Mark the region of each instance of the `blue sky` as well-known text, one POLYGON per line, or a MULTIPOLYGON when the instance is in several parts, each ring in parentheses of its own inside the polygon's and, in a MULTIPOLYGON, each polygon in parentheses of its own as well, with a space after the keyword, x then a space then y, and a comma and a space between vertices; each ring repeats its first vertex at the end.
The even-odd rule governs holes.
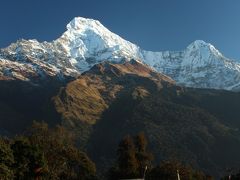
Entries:
POLYGON ((1 0, 0 13, 0 47, 5 47, 18 39, 22 38, 27 39, 34 38, 40 41, 50 41, 56 39, 65 31, 66 25, 74 16, 79 16, 97 19, 110 30, 130 41, 137 44, 144 49, 153 51, 172 50, 182 50, 190 43, 195 40, 200 39, 211 43, 221 51, 226 56, 231 58, 240 59, 240 0, 1 0))

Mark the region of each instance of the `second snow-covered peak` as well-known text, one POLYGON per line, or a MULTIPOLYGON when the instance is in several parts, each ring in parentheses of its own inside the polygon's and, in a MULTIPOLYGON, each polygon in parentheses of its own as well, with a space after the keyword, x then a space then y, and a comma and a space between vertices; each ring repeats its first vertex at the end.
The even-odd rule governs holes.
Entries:
POLYGON ((206 55, 210 56, 208 55, 214 55, 219 57, 223 57, 223 56, 213 45, 202 40, 197 40, 193 42, 189 45, 187 47, 185 51, 187 53, 189 53, 198 52, 198 53, 206 56, 206 55))

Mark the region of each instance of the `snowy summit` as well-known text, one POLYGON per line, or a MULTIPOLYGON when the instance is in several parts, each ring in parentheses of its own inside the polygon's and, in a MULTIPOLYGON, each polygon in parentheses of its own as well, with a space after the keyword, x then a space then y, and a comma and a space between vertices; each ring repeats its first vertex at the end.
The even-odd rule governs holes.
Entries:
POLYGON ((18 79, 26 81, 30 81, 37 78, 43 79, 49 76, 55 76, 63 79, 68 76, 75 77, 81 73, 88 70, 94 65, 106 60, 118 63, 127 60, 135 59, 143 63, 148 65, 159 72, 167 75, 174 79, 179 84, 185 86, 199 88, 208 88, 232 90, 240 90, 240 64, 236 61, 226 58, 212 45, 203 41, 199 40, 192 43, 184 50, 176 52, 172 51, 157 52, 145 51, 138 46, 128 41, 113 33, 96 20, 79 17, 75 17, 67 26, 67 29, 60 38, 51 42, 43 42, 41 43, 36 40, 20 40, 6 48, 0 50, 0 77, 6 79, 18 79))

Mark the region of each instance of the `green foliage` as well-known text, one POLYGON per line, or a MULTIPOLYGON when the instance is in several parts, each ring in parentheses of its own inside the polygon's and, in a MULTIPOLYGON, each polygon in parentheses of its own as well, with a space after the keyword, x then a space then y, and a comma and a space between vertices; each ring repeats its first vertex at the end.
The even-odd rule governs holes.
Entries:
POLYGON ((134 143, 131 137, 130 136, 126 136, 120 143, 118 149, 118 162, 119 174, 121 178, 133 178, 137 176, 138 163, 137 162, 135 148, 134 143))
POLYGON ((71 152, 67 151, 69 159, 68 162, 68 170, 65 172, 71 172, 71 174, 67 174, 66 178, 67 177, 75 177, 75 179, 79 179, 80 178, 85 180, 91 180, 96 179, 96 171, 95 164, 90 160, 86 154, 75 149, 71 149, 71 152))
POLYGON ((58 126, 53 129, 48 128, 47 124, 34 122, 32 127, 29 131, 28 135, 31 143, 36 144, 41 147, 46 159, 48 166, 48 178, 53 179, 81 179, 86 180, 95 178, 96 171, 95 164, 89 159, 87 155, 76 148, 74 144, 74 136, 68 131, 62 127, 58 126))
POLYGON ((72 134, 70 133, 62 127, 58 126, 52 129, 49 129, 47 123, 40 123, 34 122, 31 128, 24 135, 16 137, 11 143, 0 138, 0 179, 6 180, 11 179, 23 180, 28 179, 59 179, 66 180, 64 179, 79 180, 77 179, 86 180, 92 180, 96 179, 96 170, 95 165, 88 157, 85 153, 77 149, 74 144, 74 140, 72 134))
POLYGON ((134 139, 130 136, 129 135, 124 138, 119 144, 117 153, 118 155, 117 165, 113 167, 109 170, 109 179, 126 178, 126 179, 131 178, 136 178, 143 177, 144 175, 145 168, 146 166, 151 167, 151 160, 153 159, 151 154, 146 150, 147 146, 147 141, 145 137, 144 133, 139 133, 134 139))
POLYGON ((108 174, 108 180, 118 179, 122 179, 139 178, 145 177, 146 180, 159 180, 157 179, 166 180, 176 180, 179 174, 181 180, 211 180, 214 178, 206 175, 202 172, 194 169, 188 165, 184 165, 178 161, 163 161, 157 166, 153 167, 152 162, 153 158, 152 154, 147 151, 147 141, 145 136, 143 132, 132 138, 132 137, 128 135, 124 139, 120 141, 118 148, 118 159, 117 164, 109 169, 108 174), (146 165, 149 168, 145 169, 146 165))
POLYGON ((32 144, 29 142, 28 138, 24 137, 20 137, 15 140, 11 146, 11 147, 13 151, 14 159, 15 161, 13 165, 15 173, 15 175, 17 179, 21 179, 34 178, 43 176, 44 173, 43 173, 46 169, 46 160, 41 149, 40 149, 38 145, 32 144))
POLYGON ((0 137, 0 176, 2 180, 4 180, 13 179, 14 173, 12 168, 13 162, 14 164, 14 159, 12 151, 10 147, 10 142, 7 140, 0 137))
POLYGON ((151 153, 147 152, 147 141, 144 133, 142 132, 135 137, 135 143, 136 153, 135 155, 137 159, 138 165, 138 171, 139 177, 143 177, 144 173, 147 167, 149 170, 151 167, 151 162, 153 159, 153 155, 151 153))

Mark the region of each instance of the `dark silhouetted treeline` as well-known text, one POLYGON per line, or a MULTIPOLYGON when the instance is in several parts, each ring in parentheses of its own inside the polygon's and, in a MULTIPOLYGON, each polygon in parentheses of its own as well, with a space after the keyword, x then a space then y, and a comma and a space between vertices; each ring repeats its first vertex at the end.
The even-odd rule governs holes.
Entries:
MULTIPOLYGON (((54 128, 49 128, 47 124, 34 122, 32 126, 23 134, 10 139, 2 137, 0 139, 0 180, 6 180, 17 179, 15 180, 36 179, 41 180, 41 179, 82 180, 89 180, 106 179, 111 180, 137 178, 144 178, 147 180, 176 180, 180 176, 181 180, 210 180, 214 179, 213 177, 188 165, 175 160, 162 161, 159 163, 154 162, 154 157, 147 147, 148 143, 144 133, 142 132, 134 136, 127 135, 120 141, 118 146, 116 160, 114 164, 107 172, 104 176, 97 177, 96 169, 95 165, 84 152, 79 150, 75 145, 74 135, 59 125, 54 128)), ((223 180, 228 180, 230 176, 232 180, 240 180, 240 172, 234 173, 232 172, 221 179, 223 180)))
POLYGON ((140 133, 134 137, 129 136, 129 135, 122 139, 118 147, 116 164, 109 170, 108 175, 108 180, 119 179, 141 178, 145 178, 147 180, 176 180, 179 173, 181 180, 210 180, 214 178, 206 174, 201 171, 193 169, 191 166, 183 164, 177 161, 163 161, 158 165, 154 165, 153 160, 153 155, 148 151, 147 146, 147 140, 144 133, 140 133))
POLYGON ((77 149, 74 144, 74 140, 72 134, 68 132, 63 128, 59 126, 52 129, 49 129, 47 124, 43 123, 37 123, 35 122, 29 130, 24 135, 18 136, 12 139, 0 138, 0 174, 1 180, 15 179, 19 180, 38 179, 69 179, 73 180, 75 179, 92 180, 96 179, 96 170, 95 165, 88 157, 85 153, 77 149))

